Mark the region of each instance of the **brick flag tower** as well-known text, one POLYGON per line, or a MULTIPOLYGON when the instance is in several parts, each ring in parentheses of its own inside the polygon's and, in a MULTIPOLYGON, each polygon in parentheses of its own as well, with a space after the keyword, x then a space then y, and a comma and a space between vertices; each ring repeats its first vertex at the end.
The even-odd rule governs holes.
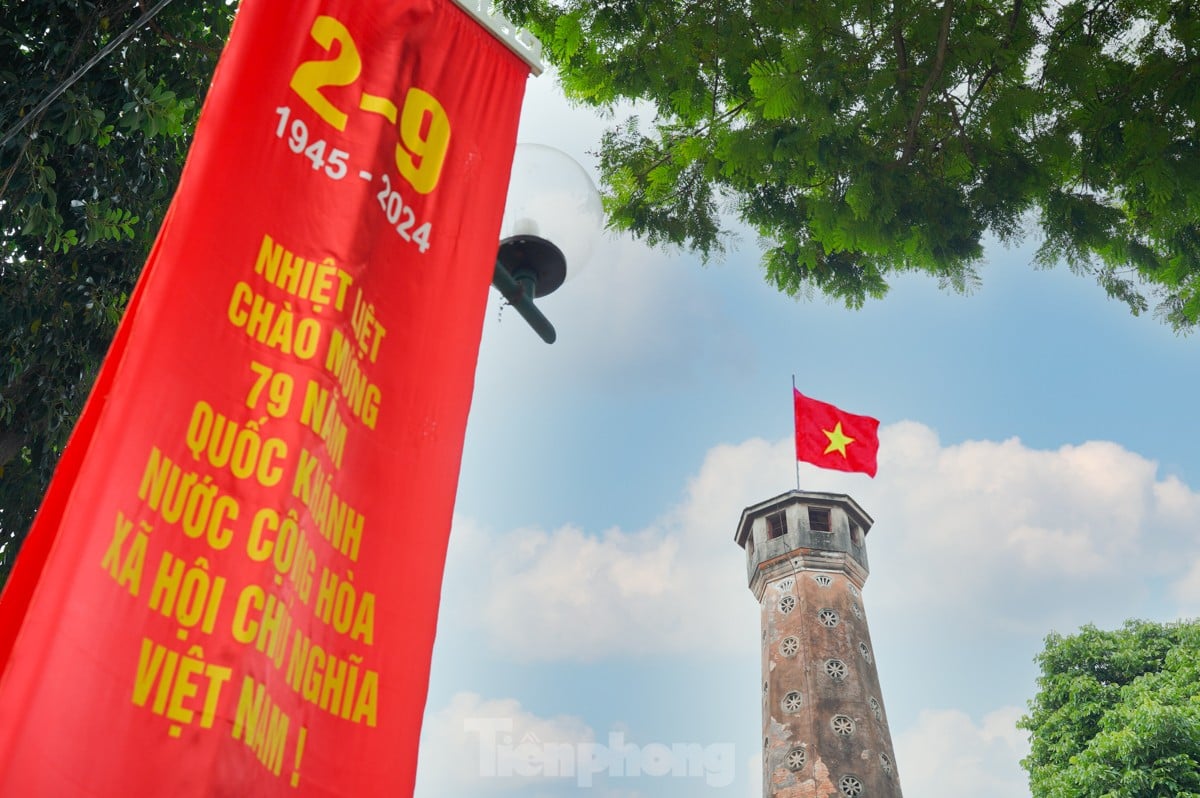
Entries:
POLYGON ((746 552, 749 587, 760 604, 762 637, 763 796, 770 798, 902 798, 861 592, 869 571, 864 541, 873 521, 848 495, 800 491, 792 491, 744 509, 736 533, 736 541, 746 552))

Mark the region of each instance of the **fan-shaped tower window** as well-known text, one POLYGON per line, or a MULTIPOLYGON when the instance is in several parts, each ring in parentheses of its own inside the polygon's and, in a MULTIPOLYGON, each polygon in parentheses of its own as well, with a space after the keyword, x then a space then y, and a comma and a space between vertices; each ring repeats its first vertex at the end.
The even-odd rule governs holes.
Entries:
POLYGON ((834 732, 840 736, 849 736, 853 734, 855 730, 855 723, 851 717, 844 715, 835 715, 831 720, 831 725, 834 732))
POLYGON ((784 764, 790 771, 799 771, 805 766, 807 759, 807 755, 806 750, 802 747, 795 747, 788 752, 785 758, 784 764))
POLYGON ((838 659, 830 659, 825 662, 824 667, 825 673, 832 679, 836 681, 841 681, 845 679, 848 673, 848 669, 844 662, 838 659))
POLYGON ((842 776, 839 782, 839 789, 841 793, 849 798, 854 798, 863 792, 863 786, 860 780, 853 776, 842 776))

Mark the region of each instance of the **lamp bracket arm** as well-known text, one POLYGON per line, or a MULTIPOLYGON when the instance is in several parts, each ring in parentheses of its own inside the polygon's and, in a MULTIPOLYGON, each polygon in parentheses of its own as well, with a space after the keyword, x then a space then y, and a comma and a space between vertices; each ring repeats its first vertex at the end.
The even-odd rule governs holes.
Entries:
POLYGON ((556 341, 556 331, 551 323, 534 304, 532 297, 532 285, 527 292, 525 286, 515 278, 498 259, 494 269, 492 284, 517 311, 546 343, 551 344, 556 341))

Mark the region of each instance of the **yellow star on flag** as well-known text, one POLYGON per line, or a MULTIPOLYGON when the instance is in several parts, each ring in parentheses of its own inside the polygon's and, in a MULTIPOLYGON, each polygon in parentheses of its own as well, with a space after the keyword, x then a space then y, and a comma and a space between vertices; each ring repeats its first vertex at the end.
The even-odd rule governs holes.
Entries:
POLYGON ((841 422, 839 420, 836 424, 833 430, 821 430, 829 440, 829 444, 823 454, 828 454, 835 451, 839 452, 845 459, 847 456, 846 448, 848 444, 852 443, 856 440, 845 435, 843 431, 841 422))

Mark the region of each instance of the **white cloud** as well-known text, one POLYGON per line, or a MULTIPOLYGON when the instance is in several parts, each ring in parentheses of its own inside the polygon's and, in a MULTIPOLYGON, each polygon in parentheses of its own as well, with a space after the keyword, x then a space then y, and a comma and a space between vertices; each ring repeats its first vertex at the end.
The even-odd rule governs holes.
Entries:
POLYGON ((495 291, 491 292, 481 349, 479 380, 500 385, 537 384, 543 400, 581 385, 605 384, 611 391, 634 388, 663 392, 716 375, 732 379, 748 374, 754 366, 750 341, 723 304, 693 273, 698 267, 689 257, 669 258, 626 235, 606 235, 598 244, 588 268, 551 295, 538 300, 537 305, 555 327, 559 338, 548 348, 495 291))
POLYGON ((691 547, 684 536, 651 528, 632 534, 616 529, 589 536, 573 526, 549 532, 522 529, 496 539, 486 556, 492 572, 481 616, 495 646, 510 657, 522 660, 592 660, 613 655, 637 655, 649 652, 679 653, 728 649, 740 638, 744 645, 754 645, 755 618, 752 599, 737 587, 737 552, 728 557, 691 547), (732 579, 721 585, 712 574, 732 572, 732 579), (722 603, 737 606, 742 612, 728 613, 722 603), (727 615, 742 622, 732 624, 719 617, 727 615))
POLYGON ((1029 795, 1027 780, 1019 762, 1029 751, 1026 734, 1015 729, 1016 720, 1024 713, 1016 707, 1006 707, 987 714, 978 725, 965 713, 955 710, 926 710, 921 712, 915 725, 896 735, 895 742, 898 768, 903 788, 907 794, 931 798, 956 798, 967 795, 977 798, 1018 798, 1029 795))
POLYGON ((528 760, 519 756, 533 745, 565 746, 573 750, 578 744, 594 742, 595 734, 581 719, 568 716, 544 718, 527 711, 515 699, 485 699, 476 693, 462 692, 454 695, 447 707, 426 716, 420 749, 418 795, 439 795, 480 792, 503 792, 520 788, 526 795, 531 787, 551 788, 554 782, 532 768, 528 760))
POLYGON ((747 798, 761 798, 762 794, 762 770, 763 762, 761 752, 757 752, 749 757, 746 762, 747 771, 749 775, 748 785, 747 798))
POLYGON ((1187 573, 1174 584, 1172 593, 1179 604, 1179 615, 1184 616, 1195 617, 1200 615, 1200 560, 1195 560, 1187 573))
POLYGON ((624 798, 665 792, 664 780, 669 778, 671 787, 692 793, 726 789, 736 782, 735 747, 730 743, 675 743, 635 740, 622 728, 611 729, 601 740, 584 721, 570 716, 539 717, 512 699, 485 699, 475 693, 455 694, 445 708, 427 716, 422 735, 416 795, 421 797, 490 794, 551 795, 576 795, 582 788, 599 798, 624 798))
POLYGON ((1155 484, 1154 489, 1155 498, 1162 516, 1174 524, 1179 524, 1193 521, 1200 513, 1200 495, 1192 491, 1176 477, 1171 476, 1155 484))
POLYGON ((869 540, 876 571, 874 590, 885 595, 892 616, 940 605, 943 622, 984 634, 999 628, 1043 633, 1052 627, 1064 629, 1089 621, 1108 626, 1144 611, 1152 591, 1161 581, 1178 579, 1200 550, 1191 532, 1200 520, 1200 495, 1171 478, 1159 479, 1156 464, 1111 442, 1093 442, 1035 451, 1014 438, 1003 442, 973 441, 942 447, 931 430, 911 421, 883 429, 879 480, 855 492, 878 520, 869 540))
MULTIPOLYGON (((1155 463, 1110 442, 1090 442, 1049 451, 1031 449, 1016 439, 941 445, 932 429, 911 421, 883 427, 878 479, 803 468, 804 488, 850 493, 877 521, 868 538, 874 571, 867 598, 874 622, 929 631, 925 617, 935 607, 941 634, 988 635, 1000 630, 1040 636, 1052 628, 1066 630, 1086 621, 1109 626, 1144 611, 1153 588, 1166 581, 1181 602, 1200 603, 1200 568, 1192 568, 1200 548, 1192 533, 1200 522, 1200 495, 1174 478, 1158 478, 1155 463)), ((648 528, 630 532, 612 528, 596 534, 569 525, 555 530, 467 531, 469 519, 457 519, 450 573, 488 574, 477 585, 487 633, 500 653, 514 659, 591 660, 613 656, 755 650, 755 606, 745 587, 744 557, 731 540, 739 509, 787 489, 792 467, 792 442, 752 440, 711 449, 680 503, 648 528), (459 558, 474 558, 469 568, 459 558)))

